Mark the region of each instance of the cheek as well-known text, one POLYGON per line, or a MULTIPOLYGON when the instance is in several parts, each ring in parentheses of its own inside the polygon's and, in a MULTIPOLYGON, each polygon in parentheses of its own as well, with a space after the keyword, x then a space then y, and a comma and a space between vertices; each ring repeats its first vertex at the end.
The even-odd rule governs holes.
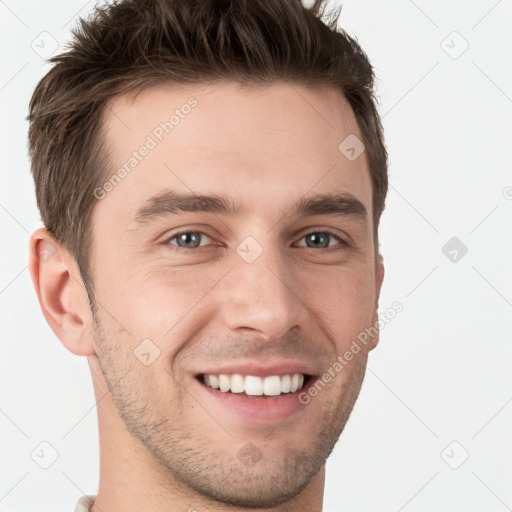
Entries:
POLYGON ((367 327, 372 323, 375 311, 375 292, 373 274, 361 266, 360 268, 344 268, 332 269, 328 272, 317 274, 314 279, 314 286, 308 286, 307 303, 314 311, 323 328, 327 331, 328 336, 341 347, 348 345, 367 327))
POLYGON ((161 265, 153 265, 149 268, 116 269, 116 276, 111 276, 109 285, 104 284, 100 301, 110 314, 106 320, 111 326, 119 322, 130 334, 129 345, 132 350, 145 339, 150 339, 163 353, 165 348, 166 355, 171 357, 209 318, 211 304, 210 293, 229 268, 225 270, 205 266, 201 269, 192 267, 179 269, 161 265))

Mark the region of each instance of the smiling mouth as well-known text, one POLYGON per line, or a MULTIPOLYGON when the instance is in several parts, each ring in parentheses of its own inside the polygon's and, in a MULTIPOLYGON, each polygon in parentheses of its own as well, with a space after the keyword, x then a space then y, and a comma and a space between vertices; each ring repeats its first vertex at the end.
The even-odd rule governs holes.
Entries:
POLYGON ((310 379, 311 375, 296 373, 294 374, 273 375, 263 377, 251 375, 231 374, 222 374, 218 375, 206 374, 201 374, 197 376, 198 381, 206 386, 223 393, 227 393, 236 394, 250 398, 266 398, 277 397, 294 393, 304 388, 310 379))

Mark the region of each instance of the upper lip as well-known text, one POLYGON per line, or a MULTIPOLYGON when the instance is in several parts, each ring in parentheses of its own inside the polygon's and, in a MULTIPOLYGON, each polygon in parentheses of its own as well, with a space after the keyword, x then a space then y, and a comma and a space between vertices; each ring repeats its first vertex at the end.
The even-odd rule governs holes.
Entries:
POLYGON ((265 376, 293 374, 300 374, 316 376, 316 372, 310 363, 286 360, 283 360, 265 364, 260 362, 251 361, 247 361, 235 363, 235 362, 214 367, 209 367, 196 373, 196 375, 216 375, 225 374, 230 375, 235 374, 259 376, 265 376))

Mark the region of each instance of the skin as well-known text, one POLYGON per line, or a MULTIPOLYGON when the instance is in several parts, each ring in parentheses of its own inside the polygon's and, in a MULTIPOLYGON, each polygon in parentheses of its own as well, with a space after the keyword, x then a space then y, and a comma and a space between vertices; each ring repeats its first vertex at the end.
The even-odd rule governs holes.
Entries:
POLYGON ((100 486, 92 512, 220 510, 321 511, 326 459, 344 428, 360 390, 369 353, 379 341, 376 335, 309 403, 280 422, 247 421, 198 393, 194 373, 206 365, 252 360, 267 364, 278 358, 305 360, 321 374, 346 352, 361 331, 375 324, 384 268, 373 241, 372 190, 366 154, 350 162, 337 148, 350 133, 362 138, 352 110, 341 93, 331 88, 278 84, 257 88, 225 83, 207 86, 150 88, 135 97, 119 96, 105 113, 104 134, 109 147, 113 174, 159 124, 193 95, 198 105, 112 190, 96 204, 93 216, 92 274, 97 311, 92 312, 75 260, 43 227, 30 236, 30 271, 44 316, 59 339, 71 352, 88 357, 97 401, 100 442, 100 486), (135 214, 148 198, 169 188, 178 192, 223 195, 242 203, 248 212, 243 216, 198 212, 167 215, 141 227, 134 222, 135 214), (289 213, 299 198, 333 191, 351 194, 367 207, 366 222, 347 216, 317 215, 297 218, 289 213), (264 250, 254 262, 248 264, 235 250, 247 236, 252 236, 264 250), (143 339, 150 339, 161 353, 149 366, 142 364, 133 354, 143 339), (307 247, 308 233, 320 233, 331 229, 349 244, 344 246, 331 237, 328 248, 307 247), (180 248, 174 235, 179 229, 206 234, 198 248, 180 248), (248 443, 256 447, 262 457, 249 467, 236 456, 248 443), (54 254, 48 261, 39 256, 47 250, 54 254))

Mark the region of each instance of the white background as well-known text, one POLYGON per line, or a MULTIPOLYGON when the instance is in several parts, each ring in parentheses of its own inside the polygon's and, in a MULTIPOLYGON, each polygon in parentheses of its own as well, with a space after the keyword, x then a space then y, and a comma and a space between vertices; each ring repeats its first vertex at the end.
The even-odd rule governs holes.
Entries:
MULTIPOLYGON (((381 228, 381 248, 387 269, 381 299, 381 312, 399 300, 404 310, 383 329, 379 346, 371 354, 366 379, 351 418, 328 463, 324 511, 427 511, 502 512, 512 508, 512 187, 512 34, 512 2, 508 0, 452 1, 430 0, 345 0, 339 24, 358 40, 374 65, 378 79, 378 97, 390 158, 390 190, 381 228), (454 236, 469 249, 453 263, 441 249, 454 236)), ((49 68, 38 55, 64 45, 78 14, 86 15, 95 3, 79 0, 42 3, 8 0, 0 2, 0 31, 3 37, 0 85, 1 123, 1 154, 0 225, 2 229, 0 291, 1 335, 0 382, 0 512, 71 511, 81 493, 97 493, 99 458, 95 400, 86 359, 67 352, 49 328, 39 308, 27 267, 29 234, 40 225, 26 148, 28 102, 37 82, 49 68), (58 459, 46 470, 39 468, 30 455, 45 440, 58 452, 58 459)))

